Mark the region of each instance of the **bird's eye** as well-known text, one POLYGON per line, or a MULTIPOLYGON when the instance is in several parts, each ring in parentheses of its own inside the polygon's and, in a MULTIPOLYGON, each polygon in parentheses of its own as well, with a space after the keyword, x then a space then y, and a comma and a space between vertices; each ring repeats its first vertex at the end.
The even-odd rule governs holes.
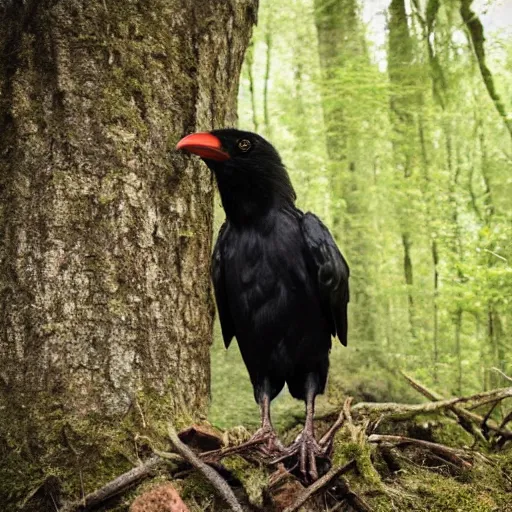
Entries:
POLYGON ((245 139, 242 139, 238 141, 238 148, 243 152, 248 152, 251 147, 251 143, 249 140, 245 139))

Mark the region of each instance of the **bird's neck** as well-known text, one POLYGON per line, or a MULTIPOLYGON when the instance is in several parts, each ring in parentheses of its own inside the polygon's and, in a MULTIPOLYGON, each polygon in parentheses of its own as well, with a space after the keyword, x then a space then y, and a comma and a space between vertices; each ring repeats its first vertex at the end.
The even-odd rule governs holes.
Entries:
POLYGON ((287 172, 282 165, 269 168, 264 167, 256 168, 250 171, 226 165, 214 166, 210 164, 210 168, 214 171, 223 206, 228 220, 235 225, 259 224, 274 210, 289 207, 293 208, 296 196, 287 172))
POLYGON ((261 223, 269 214, 273 210, 278 209, 286 205, 287 201, 274 191, 260 183, 247 180, 235 181, 232 177, 226 178, 220 174, 216 174, 218 187, 221 199, 226 216, 233 225, 252 225, 261 223))

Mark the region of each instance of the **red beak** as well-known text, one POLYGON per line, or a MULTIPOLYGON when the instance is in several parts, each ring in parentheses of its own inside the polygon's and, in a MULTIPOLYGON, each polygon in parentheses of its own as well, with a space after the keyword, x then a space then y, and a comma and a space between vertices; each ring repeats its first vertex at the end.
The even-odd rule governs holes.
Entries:
POLYGON ((230 155, 222 149, 221 141, 215 136, 207 132, 202 132, 189 135, 181 139, 178 143, 176 147, 177 150, 185 150, 206 159, 222 162, 229 159, 230 155))

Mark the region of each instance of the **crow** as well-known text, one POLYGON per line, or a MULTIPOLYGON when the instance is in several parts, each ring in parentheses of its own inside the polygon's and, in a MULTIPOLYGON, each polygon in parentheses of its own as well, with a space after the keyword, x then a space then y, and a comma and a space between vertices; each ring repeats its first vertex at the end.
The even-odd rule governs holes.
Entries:
POLYGON ((270 403, 279 393, 286 383, 292 396, 306 402, 306 419, 303 431, 280 459, 298 454, 301 471, 305 479, 318 479, 316 458, 325 455, 326 446, 315 441, 313 423, 315 397, 324 392, 328 373, 331 336, 337 336, 343 345, 347 345, 347 308, 349 300, 349 267, 325 225, 312 213, 304 213, 295 206, 296 195, 288 174, 276 149, 262 137, 254 133, 232 129, 220 129, 189 135, 180 140, 176 147, 200 156, 215 175, 226 218, 220 230, 212 256, 212 278, 224 343, 227 349, 235 336, 254 389, 254 396, 261 409, 261 427, 251 439, 265 442, 267 453, 284 451, 271 422, 270 403))

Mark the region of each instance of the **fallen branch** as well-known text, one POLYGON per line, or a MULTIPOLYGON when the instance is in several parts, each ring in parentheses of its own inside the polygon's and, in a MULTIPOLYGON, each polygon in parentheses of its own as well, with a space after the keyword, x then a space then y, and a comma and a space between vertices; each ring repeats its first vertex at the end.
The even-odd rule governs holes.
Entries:
POLYGON ((283 512, 295 512, 309 499, 316 493, 327 486, 333 479, 343 474, 356 467, 356 462, 354 459, 343 466, 331 469, 319 479, 304 490, 304 491, 291 506, 287 507, 283 512))
MULTIPOLYGON (((482 433, 480 429, 474 424, 472 419, 466 410, 456 405, 451 405, 449 409, 451 413, 458 421, 462 428, 472 435, 485 446, 488 446, 488 441, 482 433)), ((443 397, 427 388, 414 379, 403 372, 401 372, 403 376, 413 388, 430 400, 437 401, 442 401, 443 397)))
POLYGON ((436 413, 444 409, 449 409, 454 405, 461 403, 472 402, 476 402, 480 400, 484 400, 492 396, 498 399, 512 397, 512 387, 502 388, 465 397, 460 397, 423 404, 378 403, 361 402, 352 407, 352 413, 359 415, 369 415, 373 413, 383 414, 387 420, 399 420, 408 419, 420 414, 436 413))
POLYGON ((202 473, 218 491, 219 493, 234 512, 244 512, 233 492, 225 480, 212 468, 204 462, 186 445, 180 440, 176 431, 170 424, 168 427, 168 435, 175 448, 181 456, 202 473))
MULTIPOLYGON (((504 425, 499 425, 490 419, 486 420, 485 418, 462 407, 454 405, 448 408, 465 420, 477 424, 478 428, 473 429, 474 435, 479 439, 483 439, 487 442, 480 429, 484 425, 495 433, 499 435, 505 440, 512 440, 512 432, 504 429, 504 425)), ((410 377, 405 374, 402 374, 414 388, 430 400, 434 400, 439 404, 447 401, 442 396, 427 388, 410 377)), ((496 402, 510 397, 511 393, 496 393, 502 391, 512 390, 512 388, 503 388, 491 391, 486 393, 487 397, 482 398, 476 403, 469 408, 474 408, 490 402, 496 402)), ((467 430, 463 423, 460 424, 467 430)))
POLYGON ((413 444, 422 447, 447 458, 451 462, 462 468, 468 469, 472 468, 473 465, 461 458, 461 451, 448 447, 444 445, 427 441, 401 436, 372 434, 367 440, 371 443, 385 443, 394 445, 413 444))

